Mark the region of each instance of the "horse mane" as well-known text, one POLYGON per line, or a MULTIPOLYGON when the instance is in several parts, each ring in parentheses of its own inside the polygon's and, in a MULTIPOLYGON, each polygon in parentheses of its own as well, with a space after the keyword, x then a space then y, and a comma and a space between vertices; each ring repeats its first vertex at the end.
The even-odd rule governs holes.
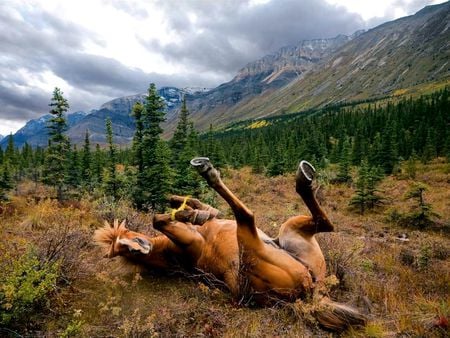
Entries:
POLYGON ((121 234, 127 230, 126 226, 126 222, 124 219, 119 225, 119 222, 116 218, 112 226, 109 222, 105 221, 103 227, 95 230, 93 237, 95 243, 106 251, 104 252, 107 253, 110 251, 116 240, 121 234))

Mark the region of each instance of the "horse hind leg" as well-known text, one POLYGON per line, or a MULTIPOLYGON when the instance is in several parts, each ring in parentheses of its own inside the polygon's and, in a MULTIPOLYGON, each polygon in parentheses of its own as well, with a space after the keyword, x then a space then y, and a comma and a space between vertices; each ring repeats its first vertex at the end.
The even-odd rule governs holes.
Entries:
POLYGON ((312 222, 302 222, 303 226, 302 230, 314 233, 323 232, 330 232, 334 231, 334 227, 319 204, 313 192, 312 185, 315 173, 315 168, 308 162, 303 160, 299 164, 296 174, 296 191, 300 196, 312 214, 312 222))

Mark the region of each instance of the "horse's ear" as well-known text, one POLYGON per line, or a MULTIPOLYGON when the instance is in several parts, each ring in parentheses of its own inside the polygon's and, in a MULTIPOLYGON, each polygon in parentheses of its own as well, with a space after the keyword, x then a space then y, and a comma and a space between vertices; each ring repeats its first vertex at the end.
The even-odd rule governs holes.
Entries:
POLYGON ((126 229, 126 220, 124 219, 119 226, 119 229, 126 229))

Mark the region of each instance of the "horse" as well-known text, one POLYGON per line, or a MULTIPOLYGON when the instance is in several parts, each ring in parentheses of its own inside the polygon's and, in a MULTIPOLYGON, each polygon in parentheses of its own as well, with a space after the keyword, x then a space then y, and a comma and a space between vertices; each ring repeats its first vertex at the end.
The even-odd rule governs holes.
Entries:
POLYGON ((306 299, 312 295, 320 297, 320 304, 314 314, 321 325, 332 330, 342 330, 349 326, 357 326, 366 324, 366 317, 351 307, 332 301, 318 290, 322 289, 326 275, 326 264, 323 254, 315 237, 317 233, 334 231, 334 227, 315 198, 312 187, 315 170, 311 164, 305 161, 300 161, 296 174, 296 191, 303 200, 311 213, 311 216, 301 215, 292 217, 282 224, 277 238, 271 238, 256 226, 253 212, 231 192, 221 179, 220 174, 206 157, 192 159, 191 164, 206 181, 231 207, 236 220, 220 219, 219 211, 193 199, 183 199, 175 195, 171 200, 171 204, 180 207, 169 214, 155 214, 152 225, 164 235, 151 237, 128 230, 123 221, 120 225, 116 220, 113 226, 106 224, 104 228, 97 230, 94 235, 96 242, 107 248, 107 257, 120 256, 131 262, 150 268, 171 270, 175 268, 187 271, 199 270, 213 276, 224 284, 235 299, 244 299, 262 306, 270 305, 282 301, 290 302, 300 299, 306 299))

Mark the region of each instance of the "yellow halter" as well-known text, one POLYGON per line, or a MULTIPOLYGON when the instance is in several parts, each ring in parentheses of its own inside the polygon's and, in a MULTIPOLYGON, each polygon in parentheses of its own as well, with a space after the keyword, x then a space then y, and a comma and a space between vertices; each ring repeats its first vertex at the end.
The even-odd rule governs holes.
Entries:
POLYGON ((176 212, 181 211, 185 209, 186 205, 187 202, 190 197, 189 195, 185 197, 183 202, 178 209, 172 209, 171 214, 171 220, 174 221, 175 221, 175 216, 176 212))

